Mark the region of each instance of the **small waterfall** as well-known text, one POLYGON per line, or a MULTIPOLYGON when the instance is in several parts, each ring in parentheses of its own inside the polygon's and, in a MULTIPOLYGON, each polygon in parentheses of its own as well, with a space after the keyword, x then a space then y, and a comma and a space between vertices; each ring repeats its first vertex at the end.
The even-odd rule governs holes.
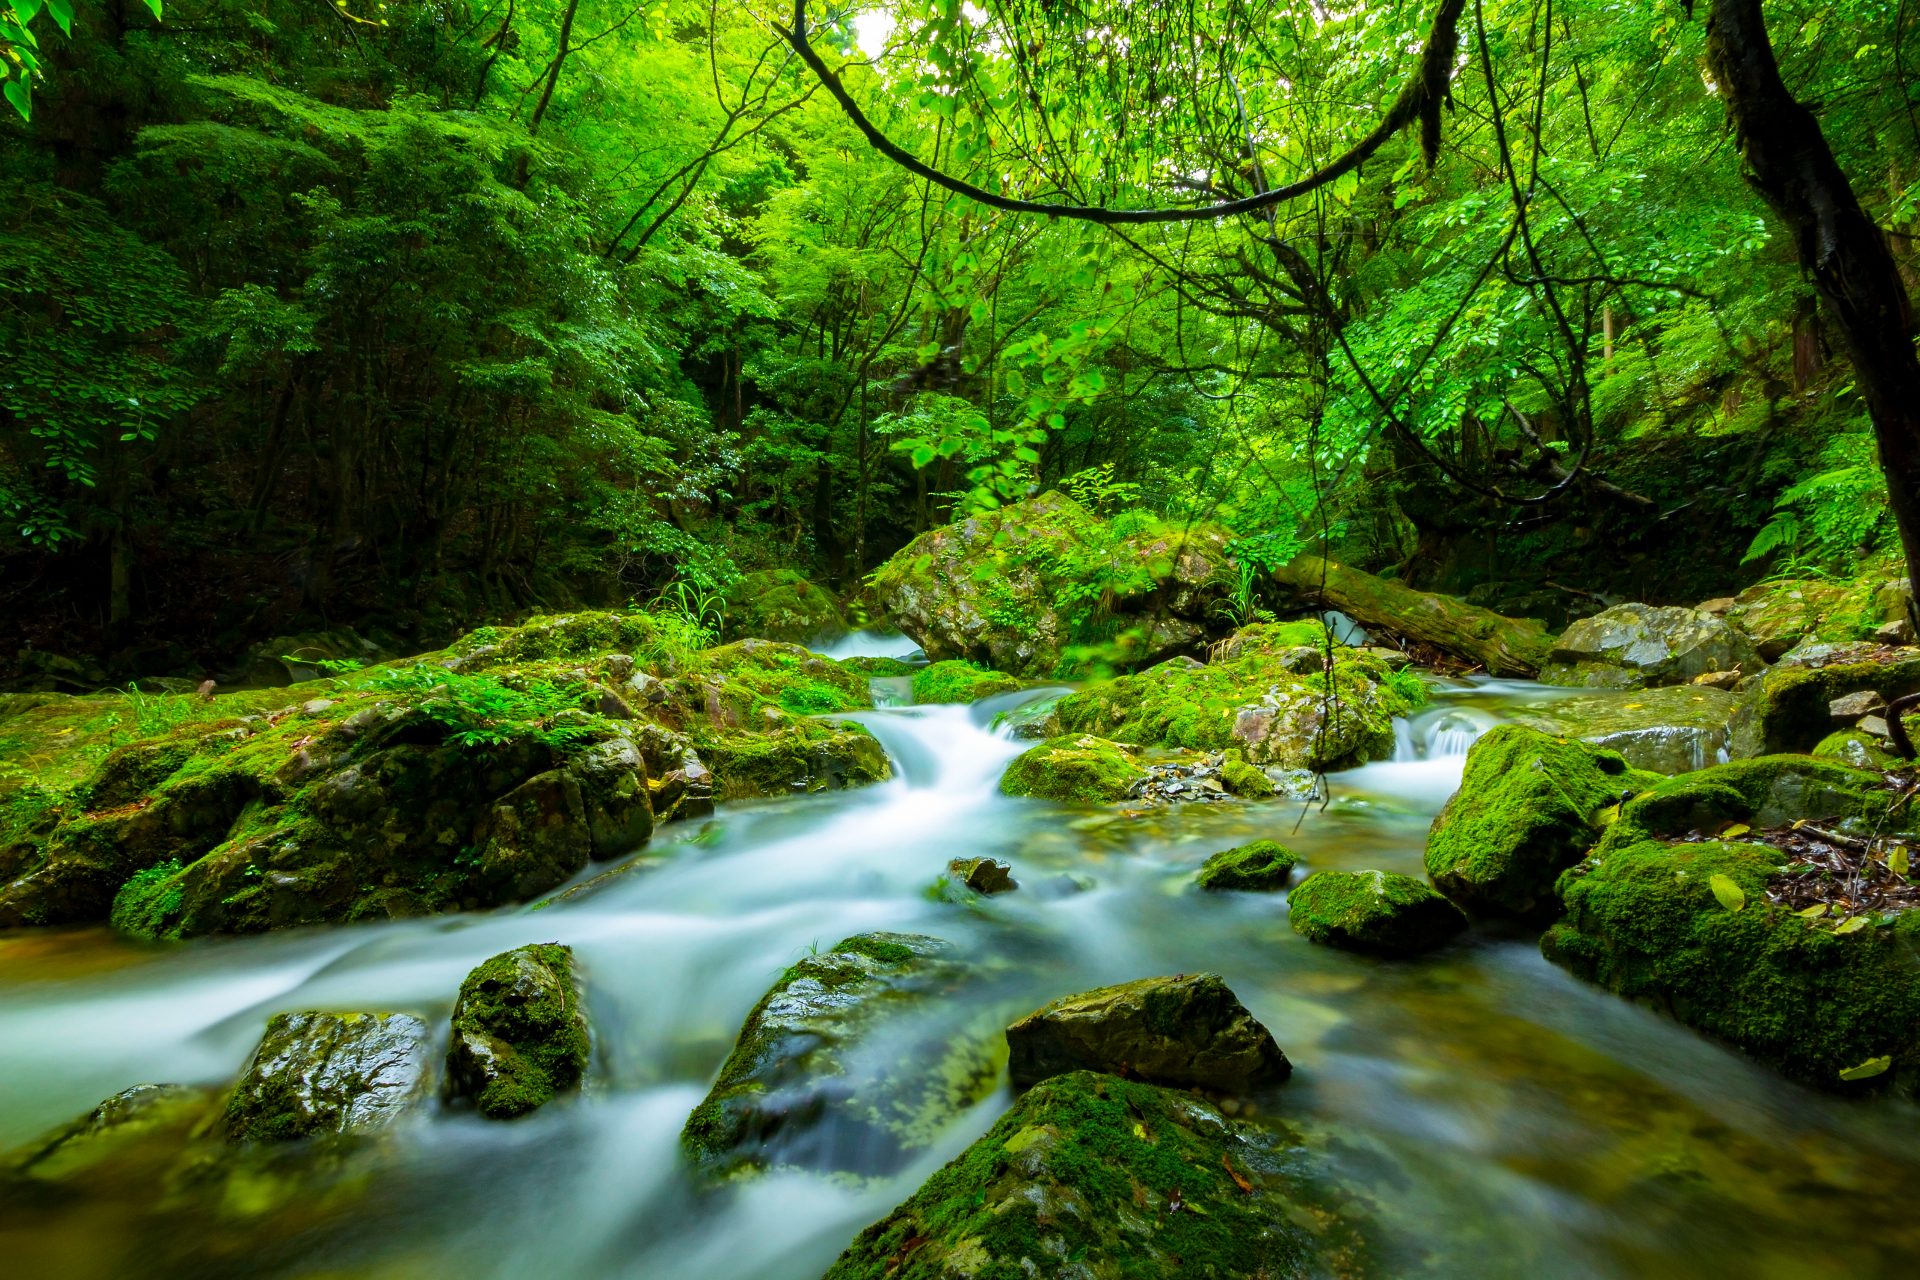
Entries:
POLYGON ((893 708, 838 717, 860 722, 881 741, 906 788, 914 792, 939 791, 945 800, 975 799, 995 790, 1007 764, 1029 746, 981 724, 970 707, 963 705, 931 705, 893 708))
POLYGON ((925 657, 920 648, 912 639, 897 632, 869 629, 850 632, 822 646, 814 647, 814 651, 836 660, 860 657, 882 657, 913 661, 925 657))
POLYGON ((1475 742, 1498 722, 1492 714, 1469 708, 1443 706, 1428 709, 1412 717, 1395 719, 1395 749, 1391 760, 1398 762, 1464 757, 1475 742))

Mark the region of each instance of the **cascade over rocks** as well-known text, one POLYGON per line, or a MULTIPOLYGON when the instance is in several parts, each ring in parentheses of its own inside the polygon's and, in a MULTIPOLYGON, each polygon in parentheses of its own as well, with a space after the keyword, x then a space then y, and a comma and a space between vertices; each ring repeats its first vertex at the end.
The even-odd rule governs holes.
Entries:
POLYGON ((1554 643, 1550 657, 1538 677, 1547 684, 1623 689, 1691 683, 1696 677, 1725 671, 1757 672, 1765 665, 1745 635, 1722 617, 1689 608, 1631 603, 1615 606, 1572 624, 1554 643))
POLYGON ((1289 917, 1293 929, 1309 940, 1349 950, 1397 956, 1412 955, 1439 947, 1466 929, 1469 921, 1459 908, 1428 885, 1409 876, 1375 870, 1358 871, 1320 871, 1309 876, 1288 895, 1289 917))
POLYGON ((1018 677, 1052 675, 1069 645, 1131 632, 1130 649, 1140 662, 1198 649, 1217 624, 1216 606, 1231 589, 1227 532, 1209 524, 1183 527, 1134 511, 1104 521, 1066 495, 1051 492, 961 520, 921 534, 873 574, 874 592, 891 620, 934 660, 963 659, 1018 677), (1090 585, 1098 599, 1087 600, 1090 585))
POLYGON ((1293 592, 1302 605, 1324 606, 1339 610, 1365 627, 1430 646, 1486 668, 1492 675, 1533 676, 1546 660, 1553 641, 1537 622, 1506 617, 1448 596, 1427 593, 1318 557, 1301 555, 1273 573, 1279 587, 1293 592))
POLYGON ((1372 1202, 1364 1193, 1334 1181, 1322 1147, 1282 1127, 1239 1123, 1187 1093, 1080 1070, 1052 1077, 1023 1094, 988 1132, 884 1218, 864 1230, 826 1273, 826 1280, 955 1280, 966 1276, 1203 1277, 1214 1279, 1370 1273, 1372 1202))
POLYGON ((1546 958, 1629 999, 1645 1002, 1807 1084, 1830 1090, 1920 1090, 1920 911, 1851 917, 1826 911, 1805 917, 1768 901, 1789 854, 1756 834, 1802 821, 1856 840, 1871 833, 1909 835, 1920 823, 1879 774, 1804 755, 1753 758, 1662 781, 1626 804, 1591 854, 1561 877, 1556 888, 1567 913, 1540 943, 1546 958))
POLYGON ((1062 998, 1008 1026, 1009 1075, 1015 1088, 1025 1088, 1053 1076, 1084 1069, 1119 1074, 1173 1087, 1198 1087, 1224 1093, 1241 1093, 1281 1083, 1291 1074, 1291 1065, 1264 1026, 1254 1019, 1217 974, 1142 979, 1062 998))
POLYGON ((1597 838, 1611 808, 1657 782, 1657 776, 1632 769, 1619 753, 1551 736, 1519 725, 1498 725, 1469 749, 1461 785, 1431 826, 1424 863, 1433 884, 1456 903, 1475 914, 1532 918, 1558 910, 1551 890, 1558 874, 1581 859, 1597 838))
POLYGON ((805 957, 792 966, 749 1013, 709 1095, 691 1114, 680 1137, 684 1153, 708 1176, 738 1175, 784 1165, 868 1173, 892 1171, 933 1140, 945 1121, 992 1090, 998 1067, 987 1028, 952 1025, 950 996, 974 975, 945 941, 923 935, 872 933, 845 939, 827 953, 805 957), (817 1123, 830 1113, 838 1124, 825 1130, 817 1123), (827 1144, 830 1134, 846 1139, 844 1149, 827 1144))
POLYGON ((427 1025, 408 1013, 281 1013, 270 1020, 262 1038, 228 1098, 224 1116, 225 1134, 233 1142, 278 1141, 374 1132, 396 1123, 431 1100, 433 1086, 427 1025))
POLYGON ((577 1090, 588 1062, 590 1045, 587 1023, 581 1010, 572 949, 552 943, 529 945, 495 956, 474 969, 462 983, 452 1017, 452 1033, 447 1065, 452 1091, 472 1100, 479 1113, 489 1119, 509 1119, 539 1108, 560 1093, 577 1090))

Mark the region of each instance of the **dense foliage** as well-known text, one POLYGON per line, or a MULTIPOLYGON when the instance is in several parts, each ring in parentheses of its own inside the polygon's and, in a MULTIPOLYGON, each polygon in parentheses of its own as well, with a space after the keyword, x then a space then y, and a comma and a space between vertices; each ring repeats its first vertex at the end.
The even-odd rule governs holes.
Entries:
MULTIPOLYGON (((1278 565, 1309 544, 1373 569, 1553 619, 1612 591, 1691 600, 1774 570, 1848 572, 1892 535, 1864 412, 1786 237, 1749 189, 1704 64, 1704 23, 1680 5, 1561 0, 1468 6, 1438 151, 1412 129, 1301 199, 1230 217, 1121 228, 993 210, 882 159, 780 34, 789 6, 652 0, 331 4, 310 0, 106 0, 8 9, 11 86, 39 86, 0 126, 0 612, 11 619, 0 650, 95 651, 123 674, 200 671, 264 638, 346 621, 424 642, 533 606, 723 591, 748 571, 791 568, 848 593, 893 552, 956 511, 1062 486, 1091 506, 1229 526, 1245 563, 1278 565)), ((1366 132, 1409 76, 1433 13, 1422 6, 1160 5, 918 2, 810 15, 812 44, 885 136, 942 171, 1006 195, 1119 209, 1231 199, 1304 177, 1366 132)), ((1784 71, 1906 262, 1920 147, 1907 84, 1913 21, 1882 0, 1819 7, 1793 0, 1770 14, 1784 71)))

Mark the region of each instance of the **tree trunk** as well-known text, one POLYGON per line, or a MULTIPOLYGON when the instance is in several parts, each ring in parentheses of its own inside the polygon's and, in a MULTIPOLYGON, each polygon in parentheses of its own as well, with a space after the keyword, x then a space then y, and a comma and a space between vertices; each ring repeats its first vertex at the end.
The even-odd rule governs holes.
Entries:
POLYGON ((1863 209, 1811 112, 1793 97, 1782 80, 1766 27, 1760 0, 1713 0, 1708 27, 1708 60, 1746 166, 1748 181, 1794 234, 1799 259, 1829 311, 1868 408, 1909 575, 1920 565, 1920 362, 1913 343, 1910 299, 1884 235, 1863 209))

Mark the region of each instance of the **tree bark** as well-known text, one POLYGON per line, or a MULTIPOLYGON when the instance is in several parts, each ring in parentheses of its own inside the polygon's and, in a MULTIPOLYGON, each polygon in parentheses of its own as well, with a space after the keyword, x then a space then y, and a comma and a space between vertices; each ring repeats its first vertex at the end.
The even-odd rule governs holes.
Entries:
POLYGON ((1794 98, 1781 77, 1759 0, 1713 0, 1708 23, 1707 58, 1747 168, 1747 180, 1792 232, 1800 261, 1829 312, 1841 345, 1851 358, 1872 425, 1910 580, 1920 560, 1920 362, 1913 343, 1911 301, 1885 237, 1863 208, 1810 110, 1794 98))

